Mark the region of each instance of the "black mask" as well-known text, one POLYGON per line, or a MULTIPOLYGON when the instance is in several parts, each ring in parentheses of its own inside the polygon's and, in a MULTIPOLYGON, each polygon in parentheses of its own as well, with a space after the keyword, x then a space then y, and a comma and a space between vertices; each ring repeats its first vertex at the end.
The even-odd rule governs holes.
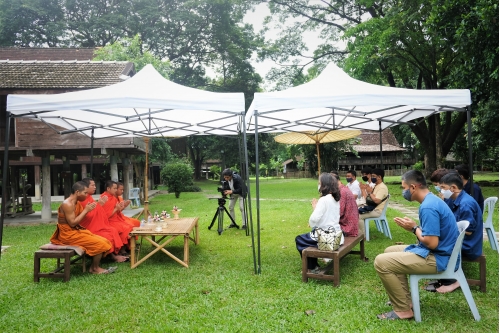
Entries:
POLYGON ((366 176, 362 176, 362 180, 366 182, 368 181, 368 177, 366 176))

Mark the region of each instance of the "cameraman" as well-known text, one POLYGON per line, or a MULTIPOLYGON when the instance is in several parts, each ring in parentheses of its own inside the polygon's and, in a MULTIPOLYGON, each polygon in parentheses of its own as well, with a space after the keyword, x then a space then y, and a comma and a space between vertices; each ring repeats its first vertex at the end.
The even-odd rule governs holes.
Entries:
MULTIPOLYGON (((242 216, 243 223, 242 224, 242 229, 246 229, 246 217, 244 211, 244 197, 246 197, 246 188, 244 182, 240 176, 232 171, 231 169, 227 168, 222 173, 224 179, 229 186, 230 190, 225 190, 223 195, 230 195, 230 199, 229 210, 230 214, 234 221, 236 221, 235 216, 234 207, 236 203, 236 200, 239 200, 239 205, 242 216)), ((229 228, 236 227, 232 222, 229 228)))

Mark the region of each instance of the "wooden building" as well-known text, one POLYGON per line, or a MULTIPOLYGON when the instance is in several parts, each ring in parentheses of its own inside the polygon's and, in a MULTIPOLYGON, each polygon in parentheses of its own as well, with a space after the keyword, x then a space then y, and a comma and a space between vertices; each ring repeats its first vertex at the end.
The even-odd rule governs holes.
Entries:
MULTIPOLYGON (((7 94, 55 94, 97 88, 121 82, 123 78, 132 76, 136 73, 132 62, 95 62, 91 61, 95 49, 57 48, 0 48, 0 124, 0 152, 2 156, 5 149, 6 109, 7 94)), ((91 138, 79 133, 60 135, 43 122, 25 118, 17 118, 10 121, 9 160, 12 186, 13 191, 24 183, 32 184, 27 195, 38 197, 43 193, 49 193, 53 196, 69 194, 72 183, 89 175, 91 138), (50 179, 49 183, 43 182, 43 192, 41 186, 43 179, 50 179)), ((93 176, 96 180, 98 191, 103 191, 103 181, 108 179, 121 180, 125 183, 126 193, 128 188, 133 185, 133 168, 131 164, 131 155, 144 154, 145 146, 143 139, 129 137, 94 140, 93 176)), ((42 198, 45 210, 46 198, 42 198)))
MULTIPOLYGON (((357 156, 351 153, 347 153, 347 157, 338 161, 340 171, 345 171, 353 169, 356 170, 361 170, 366 167, 372 167, 370 168, 380 167, 380 133, 377 131, 373 131, 363 130, 359 137, 360 143, 353 146, 359 155, 357 156)), ((403 166, 407 167, 415 163, 415 158, 407 158, 405 153, 407 149, 400 147, 400 146, 390 128, 383 130, 382 133, 382 152, 384 168, 386 170, 400 170, 403 166)))

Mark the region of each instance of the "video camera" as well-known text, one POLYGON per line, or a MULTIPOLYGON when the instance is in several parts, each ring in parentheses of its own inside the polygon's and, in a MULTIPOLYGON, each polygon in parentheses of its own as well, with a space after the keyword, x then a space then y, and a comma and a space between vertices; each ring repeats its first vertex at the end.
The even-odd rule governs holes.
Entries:
POLYGON ((225 191, 230 190, 230 187, 228 182, 224 180, 225 181, 221 181, 221 183, 222 185, 217 187, 217 191, 221 194, 223 198, 227 198, 227 197, 224 193, 225 191))

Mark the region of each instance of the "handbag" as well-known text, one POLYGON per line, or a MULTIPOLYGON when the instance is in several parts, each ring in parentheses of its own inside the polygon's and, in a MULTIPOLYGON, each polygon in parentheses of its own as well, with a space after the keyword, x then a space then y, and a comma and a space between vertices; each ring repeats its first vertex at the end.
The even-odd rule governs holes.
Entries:
POLYGON ((316 228, 311 231, 311 238, 317 240, 318 249, 321 250, 332 251, 336 251, 344 242, 344 238, 343 233, 340 227, 336 225, 328 228, 329 229, 316 228))

